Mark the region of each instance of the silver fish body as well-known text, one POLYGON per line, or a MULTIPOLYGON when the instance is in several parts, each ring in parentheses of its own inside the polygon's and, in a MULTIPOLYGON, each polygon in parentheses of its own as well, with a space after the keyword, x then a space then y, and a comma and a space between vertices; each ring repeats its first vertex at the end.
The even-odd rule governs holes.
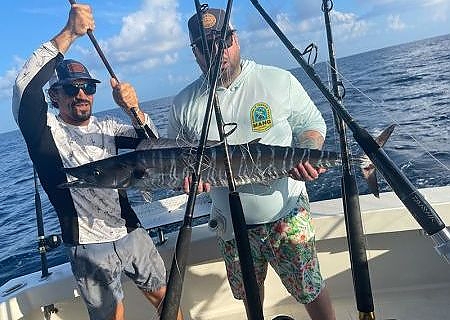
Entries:
MULTIPOLYGON (((193 174, 197 156, 195 148, 186 146, 176 146, 175 141, 171 148, 167 142, 161 147, 134 151, 87 164, 77 167, 65 169, 66 173, 78 179, 62 185, 62 187, 83 188, 115 188, 119 189, 132 187, 142 190, 149 191, 163 188, 174 189, 181 188, 183 178, 193 174)), ((268 181, 288 176, 290 170, 300 162, 308 161, 312 166, 329 168, 341 164, 339 154, 335 152, 289 147, 273 146, 256 143, 239 145, 232 145, 228 147, 232 170, 236 185, 240 185, 252 183, 264 183, 268 181)), ((214 186, 228 186, 224 163, 224 151, 222 143, 205 148, 201 172, 202 179, 214 186)))

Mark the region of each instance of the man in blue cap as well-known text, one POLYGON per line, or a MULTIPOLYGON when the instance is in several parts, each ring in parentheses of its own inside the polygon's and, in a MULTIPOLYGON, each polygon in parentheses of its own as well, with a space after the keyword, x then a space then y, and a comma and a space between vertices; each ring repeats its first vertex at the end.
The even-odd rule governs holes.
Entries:
MULTIPOLYGON (((336 320, 329 294, 321 275, 315 245, 315 236, 305 182, 315 180, 325 170, 316 169, 309 164, 300 162, 293 167, 288 177, 263 184, 246 184, 237 188, 242 203, 260 296, 264 299, 264 285, 268 264, 272 266, 291 295, 299 302, 304 304, 312 320, 336 320)), ((243 144, 258 139, 260 143, 272 145, 291 146, 294 142, 304 148, 321 149, 326 133, 326 125, 319 111, 296 78, 289 72, 270 66, 265 66, 240 58, 240 45, 236 31, 228 24, 216 93, 224 122, 235 124, 233 131, 227 138, 228 144, 243 144)), ((201 40, 201 25, 205 33, 208 49, 214 59, 218 52, 218 40, 224 24, 225 10, 209 8, 203 12, 200 19, 195 15, 189 19, 188 26, 192 49, 197 62, 203 73, 200 77, 181 91, 175 98, 169 114, 168 137, 195 141, 200 137, 209 91, 207 51, 201 40)), ((243 300, 248 313, 236 240, 234 236, 228 197, 229 189, 222 187, 212 187, 210 193, 212 200, 211 218, 217 226, 218 244, 225 263, 229 283, 235 298, 243 300)), ((220 140, 216 120, 213 112, 208 138, 212 140, 220 140)), ((207 183, 200 183, 198 191, 211 188, 207 183)), ((188 179, 185 179, 185 191, 189 189, 188 179)))
MULTIPOLYGON (((94 28, 94 20, 89 5, 73 4, 65 27, 52 40, 41 45, 27 62, 17 77, 13 97, 13 114, 26 142, 30 156, 38 173, 42 185, 59 218, 62 235, 76 281, 86 304, 91 320, 124 319, 123 292, 121 282, 122 272, 132 279, 145 296, 158 310, 165 295, 166 287, 166 270, 162 260, 146 230, 142 227, 128 200, 125 192, 113 189, 62 189, 57 186, 72 180, 62 169, 81 165, 117 154, 117 148, 131 147, 125 143, 132 137, 137 138, 140 127, 135 123, 127 125, 110 118, 101 120, 92 115, 92 108, 98 80, 93 78, 83 64, 74 60, 63 60, 63 56, 75 40, 94 28), (52 106, 58 109, 58 115, 48 112, 48 105, 44 98, 43 87, 49 80, 50 86, 48 92, 52 106)), ((118 83, 115 79, 111 79, 114 101, 129 114, 134 107, 141 122, 150 127, 154 137, 158 138, 158 133, 149 116, 138 108, 138 98, 132 86, 126 83, 118 83)), ((182 320, 180 311, 177 320, 182 320)))

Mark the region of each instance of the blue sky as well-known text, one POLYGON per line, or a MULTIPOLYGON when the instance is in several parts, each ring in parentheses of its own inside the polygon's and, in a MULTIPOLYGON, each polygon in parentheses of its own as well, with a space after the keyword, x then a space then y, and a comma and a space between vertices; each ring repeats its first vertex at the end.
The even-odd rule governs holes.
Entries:
MULTIPOLYGON (((93 9, 96 26, 94 34, 119 79, 134 84, 141 101, 145 101, 173 95, 198 76, 199 72, 188 44, 187 20, 195 12, 194 1, 157 0, 93 1, 89 3, 93 9)), ((450 0, 336 0, 331 14, 336 56, 341 57, 397 44, 450 33, 450 0)), ((59 0, 27 1, 3 0, 0 16, 3 25, 2 36, 2 57, 0 61, 0 133, 16 129, 11 112, 12 86, 16 75, 25 61, 40 44, 50 39, 61 30, 67 21, 69 2, 59 0)), ((321 0, 263 0, 259 3, 265 8, 296 47, 301 50, 313 41, 319 48, 319 61, 325 60, 327 56, 321 0)), ((249 1, 233 1, 232 23, 239 32, 242 56, 261 63, 270 64, 285 68, 295 68, 297 64, 249 1)), ((99 87, 94 106, 94 112, 113 108, 107 73, 88 38, 84 37, 76 42, 65 56, 84 62, 95 76, 103 82, 99 87)), ((208 1, 211 7, 226 7, 226 1, 208 1)))

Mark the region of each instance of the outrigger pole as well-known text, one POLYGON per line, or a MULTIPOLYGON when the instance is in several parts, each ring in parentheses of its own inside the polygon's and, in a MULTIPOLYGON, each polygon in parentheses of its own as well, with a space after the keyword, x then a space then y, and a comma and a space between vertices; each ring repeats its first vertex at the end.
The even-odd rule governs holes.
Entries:
MULTIPOLYGON (((145 138, 150 139, 150 137, 157 138, 151 130, 148 125, 144 124, 140 119, 137 113, 136 108, 131 108, 130 111, 131 112, 130 116, 133 121, 138 125, 140 130, 136 132, 142 137, 140 138, 145 138)), ((105 56, 96 39, 91 29, 87 29, 87 34, 96 50, 99 56, 104 64, 110 75, 113 78, 119 82, 119 81, 112 68, 105 56)), ((76 4, 76 0, 69 0, 69 4, 76 4)))
MULTIPOLYGON (((217 84, 223 53, 225 40, 231 12, 232 0, 228 0, 223 26, 220 35, 217 52, 215 50, 215 44, 212 48, 217 57, 212 62, 204 31, 202 18, 198 19, 199 28, 206 59, 208 66, 208 70, 212 70, 212 74, 209 78, 209 94, 197 154, 196 165, 192 180, 183 224, 180 229, 170 272, 166 294, 161 313, 161 320, 171 320, 176 318, 180 302, 191 236, 194 205, 196 192, 201 178, 201 167, 213 109, 214 108, 220 140, 223 144, 225 168, 229 187, 229 199, 234 231, 237 244, 248 308, 248 317, 252 320, 263 320, 263 312, 251 254, 245 220, 239 195, 236 188, 232 172, 224 126, 225 124, 222 117, 216 93, 217 84)), ((199 1, 195 0, 196 16, 203 17, 203 12, 209 7, 200 5, 199 1)))
MULTIPOLYGON (((373 298, 370 280, 369 268, 367 260, 364 233, 362 224, 358 190, 355 177, 352 173, 349 159, 351 159, 351 153, 348 148, 345 123, 333 109, 335 125, 339 134, 342 163, 342 176, 341 183, 342 197, 347 236, 355 297, 360 320, 371 320, 375 319, 373 298)), ((333 6, 332 0, 323 0, 322 9, 324 15, 326 30, 333 93, 336 99, 341 103, 343 97, 339 89, 341 83, 338 79, 331 26, 329 13, 333 6)))
POLYGON ((300 65, 330 103, 332 108, 347 125, 352 132, 354 138, 386 180, 396 194, 415 219, 433 241, 437 252, 444 257, 447 262, 450 263, 450 232, 445 226, 442 220, 432 207, 397 166, 388 156, 383 149, 365 129, 358 125, 345 108, 333 95, 323 83, 315 71, 303 58, 299 50, 295 48, 275 23, 256 0, 250 0, 255 7, 287 48, 300 65))

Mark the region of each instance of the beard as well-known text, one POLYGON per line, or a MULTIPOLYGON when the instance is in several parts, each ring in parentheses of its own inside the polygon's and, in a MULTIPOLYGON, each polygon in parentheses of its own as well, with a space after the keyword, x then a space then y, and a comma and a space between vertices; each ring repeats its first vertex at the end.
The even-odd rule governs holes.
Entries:
MULTIPOLYGON (((218 83, 220 86, 227 87, 234 81, 241 71, 240 59, 240 55, 236 48, 235 51, 222 58, 222 64, 219 72, 218 83)), ((196 56, 197 62, 204 75, 209 76, 211 75, 208 69, 208 64, 205 59, 204 55, 197 54, 196 56)), ((210 68, 215 68, 214 64, 217 62, 214 58, 213 62, 210 68)), ((217 54, 217 52, 213 52, 213 54, 217 54)))
POLYGON ((75 100, 70 106, 70 117, 71 117, 73 121, 81 123, 86 121, 91 117, 92 113, 92 107, 90 101, 86 100, 75 100), (89 105, 89 108, 85 110, 80 110, 76 105, 81 103, 85 103, 89 105))
POLYGON ((78 112, 80 113, 73 112, 73 116, 74 120, 76 120, 80 122, 83 122, 87 120, 91 117, 92 113, 91 110, 87 110, 89 111, 78 112))
POLYGON ((219 82, 222 86, 227 87, 235 80, 240 73, 241 71, 240 60, 235 60, 237 61, 227 61, 226 63, 221 69, 219 77, 219 82))

